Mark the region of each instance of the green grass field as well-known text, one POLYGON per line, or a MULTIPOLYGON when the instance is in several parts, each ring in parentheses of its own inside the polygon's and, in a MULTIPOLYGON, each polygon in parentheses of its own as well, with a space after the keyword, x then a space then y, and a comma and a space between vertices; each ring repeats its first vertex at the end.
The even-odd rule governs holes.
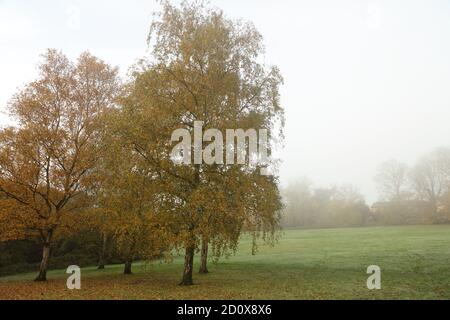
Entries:
POLYGON ((261 247, 257 256, 250 255, 250 241, 242 241, 239 252, 228 260, 221 260, 218 265, 210 265, 210 275, 194 275, 196 285, 191 287, 177 287, 182 271, 182 259, 177 259, 171 264, 134 264, 134 275, 128 276, 121 275, 123 266, 109 266, 103 271, 98 271, 94 268, 87 268, 82 270, 82 290, 70 291, 65 287, 66 275, 64 270, 49 272, 49 283, 35 283, 31 281, 35 274, 26 274, 0 278, 0 299, 450 299, 450 226, 414 226, 410 227, 385 227, 317 230, 285 230, 283 236, 275 247, 261 247), (379 265, 382 270, 382 290, 369 291, 366 286, 367 275, 366 270, 369 265, 379 265))

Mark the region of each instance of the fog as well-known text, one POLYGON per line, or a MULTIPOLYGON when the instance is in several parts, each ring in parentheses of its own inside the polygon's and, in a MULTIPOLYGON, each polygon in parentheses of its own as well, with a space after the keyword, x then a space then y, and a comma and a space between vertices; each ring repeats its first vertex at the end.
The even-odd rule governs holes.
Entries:
MULTIPOLYGON (((283 161, 280 172, 283 185, 303 176, 309 177, 317 186, 329 186, 335 184, 353 184, 371 203, 377 200, 377 194, 373 180, 379 163, 393 158, 411 165, 421 156, 437 147, 450 145, 450 1, 334 1, 214 0, 212 4, 223 9, 228 16, 252 21, 263 35, 266 46, 266 63, 279 65, 285 81, 282 91, 282 101, 286 111, 285 147, 280 156, 283 161)), ((35 77, 40 54, 48 47, 60 49, 72 58, 87 49, 108 62, 120 66, 124 75, 133 62, 147 52, 146 39, 152 11, 158 8, 156 1, 50 1, 0 0, 0 125, 10 123, 4 113, 7 101, 18 88, 35 77)))

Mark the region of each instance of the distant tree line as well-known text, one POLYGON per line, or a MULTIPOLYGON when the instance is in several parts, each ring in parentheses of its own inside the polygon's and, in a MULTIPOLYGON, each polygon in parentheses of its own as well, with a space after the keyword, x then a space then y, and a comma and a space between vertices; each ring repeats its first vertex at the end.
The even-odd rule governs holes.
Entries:
POLYGON ((287 186, 282 192, 285 207, 282 217, 282 226, 286 228, 295 228, 299 227, 308 228, 352 227, 367 225, 371 218, 371 212, 363 197, 354 187, 350 186, 323 188, 313 188, 312 182, 306 178, 300 180, 287 186))
POLYGON ((282 192, 285 207, 282 217, 282 226, 289 227, 322 228, 385 225, 400 225, 443 224, 450 223, 450 148, 440 148, 421 158, 412 168, 393 159, 380 165, 375 180, 380 196, 380 200, 369 207, 362 195, 354 188, 350 186, 325 188, 314 188, 313 183, 306 178, 301 179, 285 187, 282 192))
POLYGON ((419 159, 415 165, 410 167, 403 163, 394 160, 390 160, 384 163, 379 167, 377 175, 375 179, 380 195, 380 201, 373 205, 373 209, 375 216, 382 220, 391 224, 437 224, 450 223, 450 148, 438 148, 419 159))

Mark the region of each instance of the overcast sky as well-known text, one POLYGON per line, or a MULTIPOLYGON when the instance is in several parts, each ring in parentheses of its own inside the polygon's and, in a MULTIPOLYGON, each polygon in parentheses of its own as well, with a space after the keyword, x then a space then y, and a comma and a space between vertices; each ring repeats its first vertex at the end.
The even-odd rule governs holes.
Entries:
MULTIPOLYGON (((212 4, 223 9, 228 16, 253 21, 264 37, 267 50, 266 62, 280 66, 286 84, 282 87, 282 101, 287 113, 286 145, 282 154, 283 164, 281 171, 282 182, 287 183, 297 177, 308 176, 318 186, 328 186, 334 184, 354 184, 371 203, 377 199, 373 178, 379 163, 392 158, 411 164, 423 154, 437 147, 450 145, 450 0, 415 1, 315 0, 212 0, 212 4)), ((110 63, 119 66, 124 74, 135 60, 146 53, 146 40, 152 12, 158 7, 154 0, 112 0, 58 1, 0 0, 0 108, 4 113, 6 103, 17 88, 34 78, 39 57, 47 48, 58 48, 74 59, 81 51, 88 50, 110 63)), ((5 125, 8 121, 5 115, 0 115, 0 124, 5 125)))

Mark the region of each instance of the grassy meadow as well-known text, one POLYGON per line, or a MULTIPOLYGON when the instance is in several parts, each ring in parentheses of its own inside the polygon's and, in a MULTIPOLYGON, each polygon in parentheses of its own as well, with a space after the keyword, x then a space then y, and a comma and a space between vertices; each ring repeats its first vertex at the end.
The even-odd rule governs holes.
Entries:
MULTIPOLYGON (((250 239, 243 239, 237 255, 222 260, 216 265, 211 263, 209 267, 211 273, 207 275, 194 274, 195 285, 190 287, 177 286, 182 270, 182 258, 176 258, 173 263, 134 264, 132 276, 122 276, 123 265, 107 266, 106 270, 98 270, 94 267, 82 269, 82 290, 69 291, 66 287, 66 277, 65 270, 50 271, 48 283, 36 283, 32 281, 36 273, 24 274, 0 278, 0 299, 450 299, 450 226, 411 226, 310 230, 286 230, 276 247, 260 247, 258 254, 252 257, 250 239), (365 271, 369 265, 379 265, 382 271, 382 289, 370 291, 365 287, 368 276, 365 271)), ((199 268, 197 255, 195 267, 199 268)))

